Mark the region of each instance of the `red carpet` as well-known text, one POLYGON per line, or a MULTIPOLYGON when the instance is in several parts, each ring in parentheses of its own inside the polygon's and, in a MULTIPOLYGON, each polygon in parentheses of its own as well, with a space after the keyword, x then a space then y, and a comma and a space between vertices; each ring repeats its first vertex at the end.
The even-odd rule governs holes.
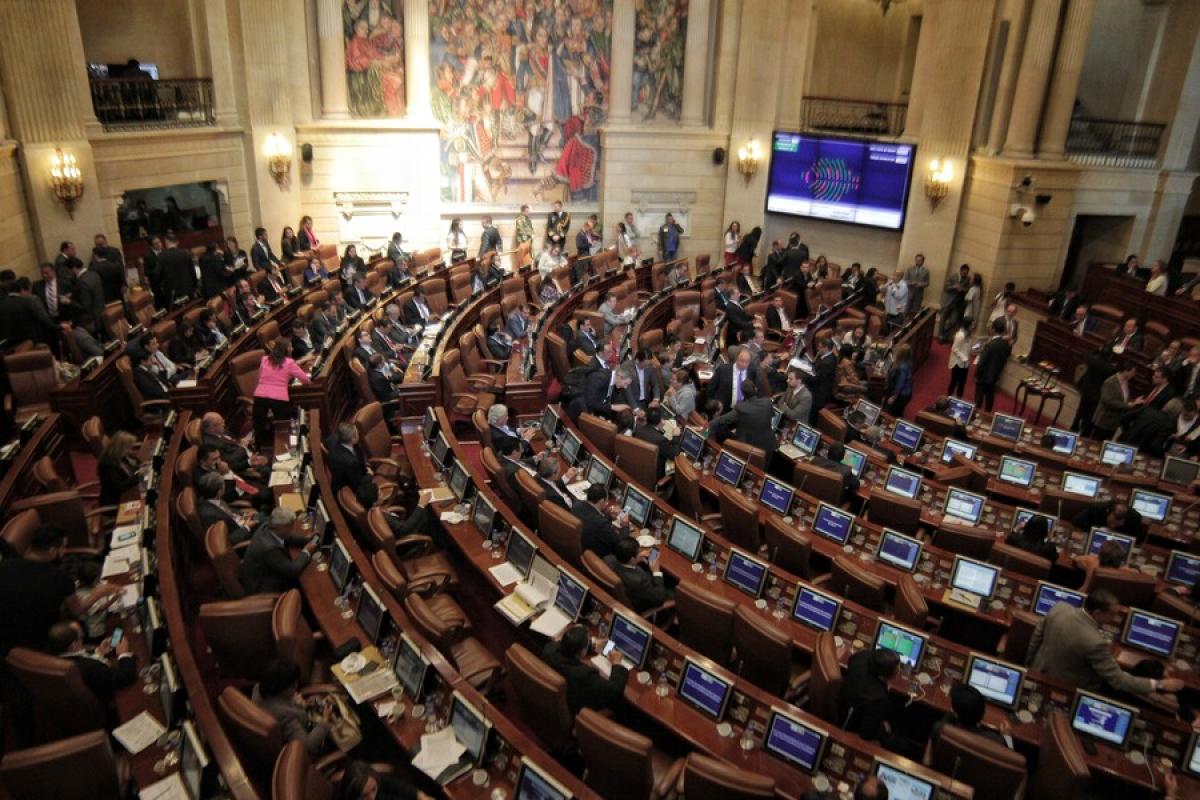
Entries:
MULTIPOLYGON (((924 364, 914 376, 914 394, 908 405, 905 416, 910 419, 914 419, 918 412, 932 405, 937 397, 945 394, 949 384, 950 370, 948 365, 950 346, 942 344, 935 338, 932 342, 929 356, 924 364)), ((994 406, 994 410, 1012 414, 1013 397, 1002 391, 997 391, 994 406)), ((972 366, 967 378, 966 400, 974 403, 974 366, 972 366)), ((1027 415, 1031 421, 1034 414, 1027 409, 1027 415)))

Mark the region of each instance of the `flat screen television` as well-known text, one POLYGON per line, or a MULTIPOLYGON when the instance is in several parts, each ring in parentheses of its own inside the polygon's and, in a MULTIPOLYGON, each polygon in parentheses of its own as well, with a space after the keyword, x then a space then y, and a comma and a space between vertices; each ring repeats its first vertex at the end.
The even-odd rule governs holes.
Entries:
POLYGON ((768 212, 896 230, 903 228, 915 152, 913 144, 852 139, 776 131, 773 135, 766 206, 768 212))

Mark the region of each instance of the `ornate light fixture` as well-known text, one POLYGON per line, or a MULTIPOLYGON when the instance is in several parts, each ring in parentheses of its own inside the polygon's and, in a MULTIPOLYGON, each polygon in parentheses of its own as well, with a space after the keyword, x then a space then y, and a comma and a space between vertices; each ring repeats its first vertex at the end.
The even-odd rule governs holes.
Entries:
POLYGON ((752 139, 746 144, 739 148, 737 155, 739 172, 744 176, 747 181, 757 172, 761 161, 761 151, 760 146, 757 140, 752 139))
POLYGON ((64 152, 61 148, 56 148, 52 158, 50 176, 50 186, 55 197, 63 206, 73 220, 73 210, 78 199, 82 196, 84 189, 84 181, 76 160, 73 154, 64 152))
POLYGON ((952 171, 948 161, 934 159, 930 163, 925 183, 925 193, 931 204, 935 206, 947 196, 952 178, 952 171))
POLYGON ((284 137, 277 133, 271 133, 264 145, 264 155, 267 159, 269 172, 278 185, 282 186, 289 174, 292 160, 292 149, 290 144, 284 137))

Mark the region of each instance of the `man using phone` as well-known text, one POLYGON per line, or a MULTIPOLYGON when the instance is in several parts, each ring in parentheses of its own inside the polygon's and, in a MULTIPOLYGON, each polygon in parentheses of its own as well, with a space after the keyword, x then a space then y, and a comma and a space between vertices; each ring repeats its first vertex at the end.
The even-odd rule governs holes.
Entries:
POLYGON ((78 667, 83 682, 108 709, 110 720, 116 720, 112 703, 116 691, 133 683, 137 676, 136 661, 120 627, 112 637, 105 637, 93 651, 85 649, 83 628, 77 621, 55 623, 50 629, 48 639, 50 652, 73 663, 78 667), (110 662, 109 655, 116 652, 115 662, 110 662))
POLYGON ((567 704, 572 714, 585 707, 599 710, 617 708, 622 698, 629 671, 621 665, 622 653, 613 647, 605 656, 611 665, 611 671, 607 678, 586 661, 590 639, 587 629, 580 624, 568 627, 559 641, 548 642, 542 651, 542 658, 553 669, 563 675, 567 682, 566 695, 567 704))
POLYGON ((604 557, 604 561, 620 577, 631 605, 639 613, 658 606, 674 596, 673 590, 667 587, 663 574, 659 567, 657 547, 644 552, 635 540, 629 536, 617 540, 612 554, 604 557))

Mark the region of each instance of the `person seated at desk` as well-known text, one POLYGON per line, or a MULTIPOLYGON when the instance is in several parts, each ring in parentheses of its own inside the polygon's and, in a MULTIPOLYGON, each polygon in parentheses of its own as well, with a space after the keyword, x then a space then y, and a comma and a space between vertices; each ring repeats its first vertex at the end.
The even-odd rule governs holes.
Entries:
POLYGON ((320 302, 314 306, 313 313, 309 322, 310 329, 315 341, 321 345, 317 348, 322 350, 335 335, 338 322, 330 311, 328 302, 320 302))
POLYGON ((320 259, 314 256, 308 258, 303 277, 305 284, 312 284, 326 280, 330 277, 329 273, 320 259))
POLYGON ((868 387, 859 372, 858 360, 861 356, 861 351, 856 351, 853 347, 843 344, 839 351, 839 359, 835 374, 835 396, 842 400, 849 402, 866 393, 868 387))
POLYGON ((488 409, 487 416, 492 444, 494 449, 499 449, 502 443, 510 439, 519 445, 522 459, 533 456, 533 450, 529 440, 535 435, 535 429, 527 428, 517 431, 513 430, 509 425, 510 416, 508 408, 503 404, 495 404, 488 409))
POLYGON ((1164 449, 1168 454, 1189 458, 1194 458, 1200 454, 1200 415, 1197 408, 1197 399, 1193 396, 1189 396, 1182 399, 1180 412, 1175 422, 1175 429, 1166 438, 1164 449))
POLYGON ((954 425, 953 438, 963 439, 967 438, 968 434, 966 426, 959 422, 957 418, 951 416, 949 398, 944 395, 937 397, 933 404, 923 409, 926 412, 939 415, 954 425))
POLYGON ((105 636, 92 651, 85 648, 83 625, 75 621, 63 621, 51 625, 48 636, 48 649, 51 654, 72 662, 78 667, 83 684, 105 705, 109 721, 115 723, 117 719, 113 701, 117 691, 132 684, 138 676, 136 662, 125 635, 114 647, 111 637, 105 636), (115 664, 109 662, 108 655, 115 651, 116 655, 115 664))
POLYGON ((220 521, 226 523, 230 544, 238 544, 251 538, 251 532, 246 526, 246 519, 232 508, 222 499, 225 489, 225 480, 214 472, 209 472, 201 477, 197 484, 197 492, 201 498, 197 508, 197 512, 203 532, 220 521))
POLYGON ((523 339, 531 334, 533 324, 532 319, 533 315, 531 308, 527 305, 521 305, 513 308, 506 321, 505 330, 513 340, 523 339))
POLYGON ((853 499, 857 494, 860 482, 850 467, 842 462, 845 457, 845 447, 843 442, 831 442, 825 457, 816 452, 810 460, 814 465, 841 474, 843 490, 840 503, 846 503, 853 499))
POLYGON ((671 373, 668 383, 668 387, 662 398, 662 405, 669 411, 675 414, 685 423, 696 409, 697 391, 691 380, 691 373, 685 369, 674 369, 671 373))
MULTIPOLYGON (((557 477, 558 469, 557 459, 543 458, 537 462, 536 476, 539 484, 544 491, 546 500, 555 503, 565 510, 570 511, 574 499, 567 487, 578 475, 580 471, 578 467, 571 467, 564 471, 561 477, 557 477)), ((515 477, 510 478, 515 481, 515 477)))
MULTIPOLYGON (((428 495, 418 499, 418 506, 406 517, 402 517, 393 511, 383 508, 383 516, 393 534, 397 539, 413 534, 419 534, 430 536, 441 543, 442 536, 440 526, 434 525, 435 519, 433 513, 428 508, 428 495)), ((360 483, 355 491, 355 498, 363 508, 369 510, 378 505, 380 496, 379 487, 372 481, 368 480, 360 483)))
POLYGON ((985 738, 1012 749, 1011 725, 1006 715, 1000 717, 1000 730, 985 727, 982 723, 986 708, 986 700, 980 691, 974 687, 964 683, 956 683, 951 687, 949 696, 952 710, 934 723, 923 761, 927 767, 932 764, 932 749, 947 725, 952 725, 972 734, 985 738))
POLYGON ((136 387, 144 400, 169 400, 169 386, 158 373, 150 367, 149 356, 143 352, 135 352, 128 354, 132 364, 132 376, 136 387))
POLYGON ((364 327, 359 329, 356 334, 356 345, 353 351, 354 357, 365 367, 368 363, 371 357, 376 354, 376 351, 372 337, 372 333, 364 327))
POLYGON ((637 407, 636 399, 630 387, 633 381, 632 370, 624 366, 611 370, 603 368, 595 369, 587 374, 582 393, 571 401, 567 412, 574 421, 583 411, 610 419, 616 414, 622 411, 631 411, 637 407))
POLYGON ((171 338, 167 348, 170 359, 177 363, 195 364, 201 359, 207 357, 209 353, 204 340, 200 333, 199 326, 194 324, 185 318, 180 318, 176 335, 171 338))
POLYGON ((309 328, 302 318, 297 317, 292 323, 289 330, 293 356, 300 364, 314 360, 321 350, 320 343, 315 341, 309 328))
POLYGON ((652 445, 658 450, 656 469, 657 478, 661 480, 666 474, 666 466, 669 461, 673 460, 678 451, 678 443, 668 438, 663 431, 664 421, 662 410, 656 406, 646 410, 644 420, 642 424, 635 423, 633 437, 652 445))
POLYGON ((389 349, 399 357, 403 356, 407 361, 407 354, 420 341, 421 331, 419 327, 407 325, 402 321, 402 313, 399 305, 393 302, 388 304, 384 310, 384 317, 375 327, 374 332, 377 344, 381 344, 381 349, 389 349))
POLYGON ((1128 575, 1138 574, 1139 570, 1126 564, 1126 553, 1119 543, 1112 541, 1105 541, 1096 553, 1076 555, 1072 557, 1072 562, 1076 567, 1084 572, 1084 578, 1080 586, 1082 591, 1088 590, 1091 586, 1092 580, 1097 569, 1101 567, 1121 571, 1128 575))
POLYGON ((402 308, 404 324, 409 325, 418 325, 423 326, 438 319, 438 315, 431 311, 426 301, 423 288, 419 285, 412 288, 413 296, 402 308))
POLYGON ((371 475, 365 457, 358 448, 359 436, 356 426, 352 423, 341 423, 331 435, 324 442, 327 453, 327 467, 330 473, 335 495, 343 486, 350 486, 355 492, 362 483, 370 481, 371 475))
POLYGON ((316 758, 329 750, 330 721, 333 715, 333 707, 328 704, 321 705, 315 721, 300 693, 300 670, 294 663, 282 660, 276 660, 268 665, 260 681, 252 689, 251 700, 277 720, 284 743, 300 740, 311 757, 316 758))
POLYGON ((345 290, 346 305, 357 311, 365 311, 374 305, 378 299, 367 286, 367 281, 365 273, 358 273, 354 276, 352 284, 345 290))
POLYGON ((507 361, 513 353, 513 341, 503 329, 500 318, 495 318, 488 323, 485 344, 490 357, 498 361, 507 361))
POLYGON ((262 294, 256 293, 247 279, 242 278, 235 284, 234 315, 239 324, 248 326, 254 323, 258 316, 268 311, 267 300, 262 294))
POLYGON ((633 609, 639 613, 659 606, 674 596, 673 590, 667 587, 663 574, 659 567, 658 554, 650 555, 650 550, 643 550, 635 539, 628 536, 617 541, 612 554, 605 557, 604 561, 621 580, 633 609))
POLYGON ((88 330, 91 326, 91 322, 86 313, 81 309, 64 303, 60 309, 59 326, 65 339, 72 340, 80 355, 83 360, 95 357, 103 357, 104 349, 88 330))
POLYGON ((585 500, 575 500, 571 511, 582 523, 581 545, 583 550, 593 551, 601 558, 612 554, 618 541, 628 535, 628 514, 622 510, 616 516, 615 524, 610 515, 612 511, 606 511, 607 489, 602 485, 596 484, 588 487, 585 500))
POLYGON ((741 383, 741 399, 737 401, 733 408, 711 422, 716 441, 723 442, 732 429, 733 439, 763 450, 768 461, 778 445, 778 440, 771 425, 774 412, 771 397, 759 397, 757 382, 748 378, 741 383))
POLYGON ((299 576, 308 565, 317 546, 315 539, 291 534, 296 516, 294 512, 285 508, 277 507, 266 522, 260 525, 254 533, 244 554, 239 569, 239 580, 247 595, 259 593, 284 592, 297 586, 299 576), (289 556, 287 547, 303 548, 295 557, 289 556))
POLYGON ((1106 589, 1096 589, 1087 594, 1083 608, 1076 608, 1068 603, 1057 603, 1040 621, 1030 642, 1028 662, 1034 669, 1082 689, 1093 691, 1108 689, 1142 696, 1157 692, 1178 692, 1183 686, 1183 681, 1177 678, 1152 679, 1135 677, 1121 668, 1114 657, 1109 639, 1101 627, 1119 624, 1122 610, 1114 594, 1106 589))
POLYGON ((397 403, 398 397, 393 382, 393 378, 388 374, 386 362, 382 353, 371 353, 367 360, 366 365, 368 384, 377 401, 382 404, 387 405, 397 403))
POLYGON ((1142 348, 1143 336, 1138 329, 1136 318, 1128 318, 1124 323, 1121 331, 1116 334, 1109 344, 1109 349, 1114 353, 1119 355, 1128 352, 1140 352, 1142 348))
POLYGON ((628 308, 621 312, 616 312, 616 297, 611 293, 606 293, 605 298, 597 310, 603 318, 603 335, 606 337, 610 336, 615 328, 629 323, 636 314, 636 308, 628 308))
POLYGON ((348 308, 343 294, 336 292, 331 292, 328 297, 328 313, 336 325, 340 325, 348 319, 348 308))
POLYGON ((248 435, 240 441, 228 434, 224 417, 216 412, 206 412, 202 418, 202 444, 216 448, 219 452, 221 460, 228 466, 230 471, 256 481, 267 482, 269 468, 269 457, 254 452, 248 447, 248 443, 253 440, 253 435, 248 435))
POLYGON ((355 244, 350 244, 345 247, 343 256, 340 262, 340 276, 343 282, 349 283, 358 275, 364 273, 366 268, 363 259, 358 256, 355 244))
POLYGON ((550 641, 543 647, 542 660, 566 679, 566 701, 569 709, 573 715, 583 708, 598 710, 615 709, 621 704, 629 672, 621 663, 622 655, 615 647, 608 657, 612 670, 607 679, 585 660, 589 649, 590 639, 587 629, 581 625, 570 625, 559 641, 550 641))
POLYGON ((141 464, 133 450, 138 441, 134 435, 124 430, 119 430, 112 435, 102 451, 97 464, 97 472, 100 483, 99 506, 112 506, 120 503, 122 495, 140 485, 139 471, 141 464))
POLYGON ((393 775, 381 774, 376 772, 364 761, 351 761, 344 770, 334 795, 334 800, 434 800, 431 796, 417 789, 393 775))
POLYGON ((1102 527, 1112 531, 1135 537, 1138 541, 1142 541, 1146 534, 1141 515, 1137 510, 1129 508, 1126 504, 1113 501, 1102 501, 1090 505, 1087 510, 1076 516, 1071 522, 1074 527, 1085 532, 1089 531, 1094 527, 1102 527))
POLYGON ((221 346, 228 341, 230 333, 218 317, 211 309, 205 308, 198 317, 199 324, 196 331, 196 336, 201 345, 206 349, 211 350, 221 346))
POLYGON ((220 495, 227 504, 239 500, 247 500, 261 511, 269 512, 274 506, 274 499, 266 482, 245 477, 237 474, 222 460, 220 450, 213 445, 203 444, 199 447, 196 469, 193 476, 193 485, 198 486, 204 475, 214 474, 224 482, 224 491, 220 495))
POLYGON ((898 673, 900 663, 899 656, 893 651, 881 648, 854 653, 848 661, 838 699, 839 718, 844 721, 843 729, 869 741, 878 741, 883 747, 906 756, 918 758, 920 754, 912 742, 905 740, 893 731, 893 723, 897 714, 888 690, 888 681, 898 673))
POLYGON ((1048 560, 1053 564, 1057 560, 1058 550, 1055 544, 1047 538, 1050 532, 1050 526, 1048 520, 1044 517, 1035 515, 1030 517, 1020 531, 1012 531, 1005 540, 1007 544, 1048 560))

